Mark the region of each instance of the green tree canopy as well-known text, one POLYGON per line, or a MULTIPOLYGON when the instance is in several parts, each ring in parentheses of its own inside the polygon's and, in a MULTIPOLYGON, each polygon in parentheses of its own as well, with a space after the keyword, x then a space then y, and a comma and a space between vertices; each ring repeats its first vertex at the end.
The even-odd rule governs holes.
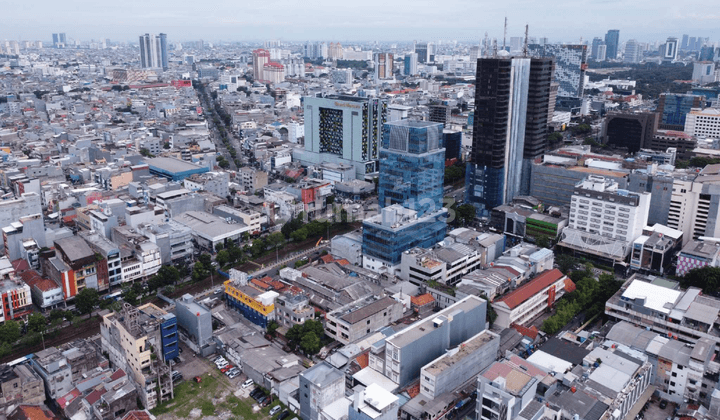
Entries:
POLYGON ((33 312, 28 318, 28 330, 34 332, 40 333, 41 332, 45 332, 47 328, 47 319, 41 314, 37 312, 33 312))
POLYGON ((76 304, 77 309, 83 314, 91 314, 93 310, 98 306, 99 302, 99 298, 97 290, 92 288, 86 287, 77 294, 75 298, 76 304))

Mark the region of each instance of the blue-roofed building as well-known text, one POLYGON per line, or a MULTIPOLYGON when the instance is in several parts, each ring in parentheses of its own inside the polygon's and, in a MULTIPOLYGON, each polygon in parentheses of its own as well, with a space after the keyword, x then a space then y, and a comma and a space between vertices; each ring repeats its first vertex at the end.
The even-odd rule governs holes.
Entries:
POLYGON ((201 166, 175 158, 167 157, 157 157, 145 159, 145 163, 147 163, 151 174, 161 176, 173 181, 181 181, 194 174, 199 174, 209 172, 209 168, 201 166))

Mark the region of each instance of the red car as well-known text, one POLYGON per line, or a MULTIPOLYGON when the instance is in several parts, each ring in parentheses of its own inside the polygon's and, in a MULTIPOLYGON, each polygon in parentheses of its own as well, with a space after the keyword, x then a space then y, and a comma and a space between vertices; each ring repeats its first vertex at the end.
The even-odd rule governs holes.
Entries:
POLYGON ((201 383, 201 378, 200 376, 196 376, 194 379, 196 383, 201 383))
POLYGON ((224 373, 229 370, 233 368, 233 366, 231 365, 227 365, 227 366, 219 370, 224 373))

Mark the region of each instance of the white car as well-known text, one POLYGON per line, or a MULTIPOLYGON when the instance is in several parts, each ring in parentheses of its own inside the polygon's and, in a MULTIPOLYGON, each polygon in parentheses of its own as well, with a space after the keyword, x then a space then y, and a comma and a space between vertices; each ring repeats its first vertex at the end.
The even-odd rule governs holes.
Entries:
POLYGON ((269 414, 271 417, 273 416, 277 413, 282 409, 280 405, 276 405, 276 406, 272 408, 269 412, 269 414))
POLYGON ((216 366, 220 369, 227 367, 230 364, 226 361, 219 363, 216 364, 216 366))
POLYGON ((253 385, 254 383, 255 382, 251 379, 247 379, 242 385, 243 390, 244 389, 249 387, 253 385))
POLYGON ((240 372, 238 371, 234 371, 236 372, 233 372, 229 375, 227 376, 231 379, 233 379, 239 375, 240 375, 240 372))

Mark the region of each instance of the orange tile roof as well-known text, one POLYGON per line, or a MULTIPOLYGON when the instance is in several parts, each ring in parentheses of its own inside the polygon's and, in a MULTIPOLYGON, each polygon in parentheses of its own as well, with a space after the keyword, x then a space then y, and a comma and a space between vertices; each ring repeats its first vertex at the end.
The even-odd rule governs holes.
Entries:
POLYGON ((348 265, 351 263, 346 259, 341 259, 334 261, 336 262, 342 266, 348 265))
POLYGON ((426 294, 411 297, 411 305, 416 306, 420 307, 431 303, 435 301, 433 297, 430 293, 426 293, 426 294))
POLYGON ((264 290, 266 290, 270 288, 270 286, 266 283, 260 280, 256 279, 251 279, 251 284, 255 286, 264 290))
POLYGON ((367 367, 369 364, 369 353, 363 353, 356 358, 356 361, 361 368, 361 369, 367 367))
POLYGON ((332 255, 328 254, 325 255, 319 258, 325 263, 326 264, 336 261, 332 255))
POLYGON ((12 415, 8 418, 19 419, 24 418, 34 420, 53 420, 57 418, 53 413, 44 406, 19 405, 15 412, 17 415, 12 415))
POLYGON ((566 292, 571 293, 575 291, 576 290, 576 286, 573 281, 569 278, 566 278, 565 281, 565 288, 566 292))
POLYGON ((503 302, 511 309, 513 309, 521 304, 531 297, 535 295, 559 280, 564 277, 563 273, 556 269, 547 270, 538 276, 519 288, 501 298, 496 302, 503 302))
POLYGON ((418 383, 408 388, 407 391, 411 399, 420 394, 420 383, 418 383))
POLYGON ((270 279, 270 280, 265 283, 267 283, 276 291, 280 292, 285 290, 286 288, 287 290, 287 285, 280 281, 274 279, 270 279))

